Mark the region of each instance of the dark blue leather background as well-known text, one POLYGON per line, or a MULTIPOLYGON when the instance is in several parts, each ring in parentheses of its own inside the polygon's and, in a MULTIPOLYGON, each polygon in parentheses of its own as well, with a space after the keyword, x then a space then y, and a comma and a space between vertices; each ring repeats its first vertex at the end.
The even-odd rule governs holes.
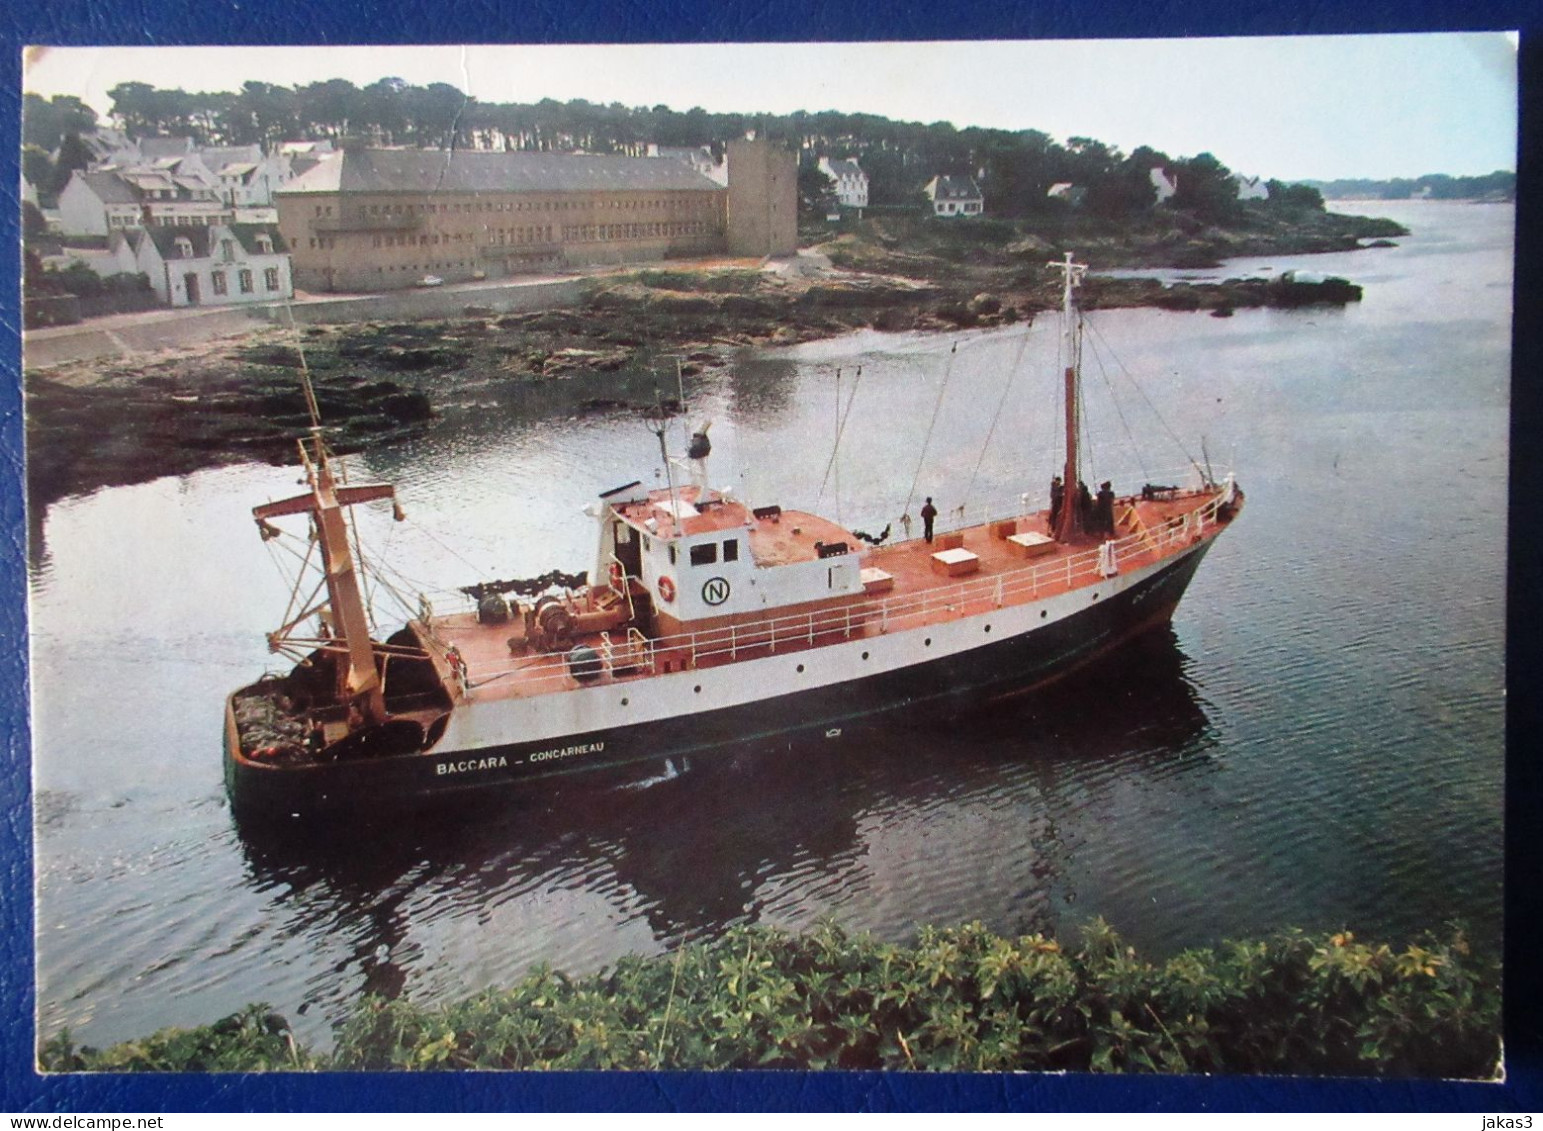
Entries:
POLYGON ((1510 1080, 1502 1085, 1181 1078, 999 1077, 797 1073, 573 1075, 39 1077, 34 1073, 32 871, 26 664, 25 524, 19 345, 18 167, 21 47, 26 44, 101 45, 489 42, 515 37, 554 42, 1130 37, 1523 28, 1543 34, 1539 5, 1529 0, 1484 0, 1467 4, 1421 0, 1191 0, 1114 2, 948 0, 944 3, 846 4, 821 0, 694 0, 690 3, 637 0, 386 0, 11 0, 0 7, 0 241, 13 268, 0 271, 3 376, 0 385, 0 704, 0 1111, 49 1113, 252 1110, 1045 1110, 1351 1110, 1495 1112, 1540 1109, 1537 915, 1539 899, 1538 799, 1543 793, 1535 699, 1540 617, 1536 488, 1540 480, 1538 388, 1543 368, 1535 323, 1543 314, 1537 216, 1540 44, 1523 39, 1523 183, 1517 283, 1518 336, 1515 356, 1509 669, 1507 1039, 1510 1080))

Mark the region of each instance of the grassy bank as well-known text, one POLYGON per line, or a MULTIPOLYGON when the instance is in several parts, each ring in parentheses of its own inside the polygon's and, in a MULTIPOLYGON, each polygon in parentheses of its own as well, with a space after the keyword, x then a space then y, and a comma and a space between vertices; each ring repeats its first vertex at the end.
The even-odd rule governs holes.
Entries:
POLYGON ((913 946, 892 945, 826 925, 800 936, 750 927, 655 958, 630 958, 584 979, 540 967, 516 985, 440 1007, 368 998, 341 1028, 334 1053, 324 1056, 296 1044, 284 1019, 260 1005, 201 1029, 164 1031, 102 1050, 76 1046, 66 1032, 46 1041, 39 1055, 44 1071, 137 1071, 826 1068, 909 1070, 1227 1073, 1492 1078, 1499 1062, 1499 971, 1473 954, 1459 930, 1400 947, 1360 941, 1347 932, 1315 936, 1292 930, 1261 940, 1188 951, 1160 964, 1146 961, 1099 920, 1073 949, 1039 935, 1005 939, 976 924, 950 930, 924 929, 913 946))

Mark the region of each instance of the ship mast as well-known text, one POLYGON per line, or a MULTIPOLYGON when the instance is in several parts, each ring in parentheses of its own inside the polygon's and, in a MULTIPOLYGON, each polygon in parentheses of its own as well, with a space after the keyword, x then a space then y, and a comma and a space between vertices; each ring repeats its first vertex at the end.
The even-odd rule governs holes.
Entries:
POLYGON ((1065 437, 1065 457, 1062 500, 1057 528, 1052 532, 1057 541, 1069 542, 1082 532, 1078 463, 1080 383, 1082 332, 1081 321, 1075 298, 1075 290, 1080 284, 1087 270, 1087 265, 1073 262, 1072 253, 1067 252, 1063 261, 1047 263, 1047 267, 1063 272, 1063 331, 1065 335, 1067 364, 1064 373, 1065 437))
POLYGON ((388 719, 382 683, 377 667, 358 575, 350 547, 344 507, 375 500, 396 498, 391 484, 339 485, 334 477, 330 454, 322 437, 318 409, 308 373, 302 368, 303 385, 312 420, 310 441, 300 440, 298 446, 310 490, 294 497, 254 507, 253 514, 266 538, 272 535, 266 520, 284 515, 309 513, 321 556, 331 613, 333 643, 342 645, 345 654, 337 665, 337 693, 339 701, 357 708, 362 724, 380 724, 388 719))

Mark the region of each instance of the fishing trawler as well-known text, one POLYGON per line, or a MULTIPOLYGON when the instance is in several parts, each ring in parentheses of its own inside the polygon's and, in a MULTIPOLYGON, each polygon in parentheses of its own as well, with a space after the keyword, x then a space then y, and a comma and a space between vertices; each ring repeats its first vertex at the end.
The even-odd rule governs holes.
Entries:
POLYGON ((776 505, 754 505, 706 485, 707 429, 694 433, 682 460, 671 460, 663 422, 656 428, 668 482, 657 488, 634 482, 605 491, 587 508, 597 540, 592 574, 468 585, 466 610, 436 614, 426 601, 386 640, 373 639, 346 512, 373 501, 398 506, 391 485, 347 483, 327 448, 310 389, 313 428, 299 446, 307 491, 253 508, 263 538, 278 538, 280 517, 308 515, 307 557, 314 553, 322 575, 309 599, 296 596, 269 646, 297 662, 230 695, 225 712, 225 779, 238 817, 289 820, 335 811, 363 811, 536 788, 544 780, 766 745, 829 741, 877 719, 912 713, 935 719, 1035 690, 1169 619, 1208 548, 1239 512, 1244 496, 1233 480, 1198 467, 1191 485, 1149 484, 1118 498, 1106 482, 1096 500, 1079 485, 1081 321, 1075 295, 1086 269, 1069 255, 1051 266, 1063 271, 1065 455, 1049 504, 934 533, 929 499, 923 536, 872 546, 835 521, 776 505))

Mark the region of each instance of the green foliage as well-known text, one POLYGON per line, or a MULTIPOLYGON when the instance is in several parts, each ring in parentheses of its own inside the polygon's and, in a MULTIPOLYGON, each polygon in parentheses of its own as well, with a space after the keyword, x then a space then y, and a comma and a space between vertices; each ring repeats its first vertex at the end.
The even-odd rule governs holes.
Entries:
POLYGON ((42 1072, 206 1072, 291 1070, 313 1070, 322 1066, 318 1059, 296 1044, 287 1021, 264 1004, 254 1004, 212 1025, 191 1029, 164 1029, 146 1038, 119 1044, 101 1051, 88 1047, 76 1047, 66 1030, 46 1042, 40 1051, 39 1067, 42 1072))
POLYGON ((55 197, 67 186, 74 171, 87 169, 91 163, 91 156, 90 152, 76 133, 72 132, 64 135, 60 145, 51 183, 38 186, 40 193, 55 197))
POLYGON ((1308 184, 1286 183, 1273 179, 1267 182, 1268 197, 1267 206, 1274 209, 1322 212, 1326 209, 1322 193, 1316 188, 1308 184))
POLYGON ((711 944, 683 945, 657 958, 626 957, 610 969, 579 980, 541 966, 508 989, 490 990, 455 1004, 423 1009, 402 1000, 369 999, 341 1028, 330 1061, 296 1048, 282 1019, 256 1005, 212 1027, 162 1033, 102 1051, 75 1048, 65 1033, 47 1042, 40 1058, 45 1071, 200 1070, 315 1068, 373 1070, 838 1068, 843 1069, 1315 1074, 1489 1078, 1499 1058, 1498 970, 1473 956, 1460 930, 1403 948, 1358 942, 1348 931, 1320 937, 1290 930, 1267 939, 1185 952, 1159 965, 1144 960, 1102 920, 1093 921, 1074 950, 1038 934, 1005 939, 976 923, 953 929, 923 928, 912 947, 892 945, 825 923, 803 935, 741 926, 711 944))
POLYGON ((28 289, 39 294, 72 294, 86 299, 111 294, 123 294, 150 291, 149 280, 141 273, 121 273, 105 277, 98 274, 82 263, 75 262, 62 269, 49 269, 28 278, 28 289))
POLYGON ((56 95, 46 100, 39 95, 26 93, 23 100, 23 144, 50 153, 58 147, 66 134, 83 132, 95 129, 97 122, 96 112, 75 95, 56 95))
POLYGON ((631 277, 644 286, 655 289, 678 291, 735 294, 751 293, 758 287, 760 276, 758 271, 747 270, 683 271, 651 269, 634 272, 631 277))
POLYGON ((1491 173, 1475 176, 1453 176, 1442 174, 1429 174, 1416 178, 1397 178, 1389 180, 1351 179, 1309 183, 1329 199, 1361 198, 1395 200, 1428 195, 1431 199, 1462 199, 1515 200, 1516 173, 1508 170, 1497 170, 1491 173))
POLYGON ((1224 221, 1236 216, 1240 211, 1236 187, 1231 171, 1211 154, 1201 153, 1192 158, 1175 162, 1171 166, 1177 177, 1177 190, 1168 203, 1171 208, 1190 212, 1200 218, 1214 222, 1224 221))

